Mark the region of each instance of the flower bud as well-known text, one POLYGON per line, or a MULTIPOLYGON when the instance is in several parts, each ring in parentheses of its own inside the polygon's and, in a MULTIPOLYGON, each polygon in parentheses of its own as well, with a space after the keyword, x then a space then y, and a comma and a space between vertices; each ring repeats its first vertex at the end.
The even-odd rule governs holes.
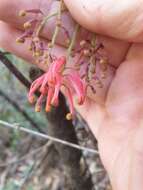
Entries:
POLYGON ((21 10, 19 13, 20 18, 21 17, 25 17, 26 15, 26 11, 25 10, 21 10))
POLYGON ((47 106, 46 106, 45 110, 46 112, 50 112, 51 110, 51 106, 49 105, 47 106))
POLYGON ((26 29, 29 29, 31 27, 31 23, 29 22, 25 22, 23 26, 25 30, 26 29))
POLYGON ((48 43, 48 48, 52 48, 53 47, 52 43, 48 43))
POLYGON ((93 66, 90 68, 90 72, 93 74, 97 73, 96 72, 96 68, 97 67, 93 66))
POLYGON ((29 45, 28 50, 31 51, 33 50, 31 49, 33 49, 31 45, 29 45))
POLYGON ((15 42, 20 44, 25 42, 25 38, 18 38, 15 40, 17 41, 15 42))
POLYGON ((34 98, 36 97, 32 96, 28 98, 29 101, 32 105, 34 103, 36 99, 34 98))
POLYGON ((66 116, 67 121, 68 120, 72 120, 73 117, 71 113, 68 113, 66 116))
POLYGON ((81 41, 80 42, 80 46, 83 47, 85 46, 86 42, 87 41, 83 40, 81 41))
POLYGON ((35 57, 39 57, 43 55, 42 51, 38 50, 36 50, 33 55, 35 57))
POLYGON ((36 105, 35 108, 35 112, 40 112, 41 111, 41 107, 38 105, 36 105))
POLYGON ((87 49, 86 48, 83 52, 84 56, 88 56, 86 57, 90 56, 90 51, 87 49))
POLYGON ((102 58, 101 60, 100 58, 100 64, 107 64, 107 60, 102 58))

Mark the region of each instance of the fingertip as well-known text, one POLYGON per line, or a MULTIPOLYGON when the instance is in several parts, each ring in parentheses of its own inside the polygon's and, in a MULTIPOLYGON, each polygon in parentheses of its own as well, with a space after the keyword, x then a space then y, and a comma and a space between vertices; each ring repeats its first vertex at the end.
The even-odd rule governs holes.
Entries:
POLYGON ((3 22, 0 22, 0 47, 6 50, 7 51, 8 51, 15 54, 20 57, 25 58, 27 59, 25 60, 32 62, 30 61, 34 61, 31 59, 30 52, 29 54, 28 50, 26 50, 25 46, 27 45, 23 44, 25 45, 18 45, 16 42, 17 36, 18 38, 21 34, 21 31, 14 28, 7 24, 3 22))
MULTIPOLYGON (((23 44, 17 44, 16 41, 17 38, 22 35, 23 32, 22 31, 15 28, 5 23, 0 21, 0 47, 6 50, 27 61, 30 63, 36 64, 36 66, 37 66, 43 70, 47 70, 47 65, 43 64, 45 63, 37 62, 36 60, 32 55, 30 51, 28 49, 30 41, 28 40, 23 44)), ((55 47, 53 49, 53 54, 58 55, 60 56, 65 54, 65 50, 64 48, 57 45, 55 45, 55 47)), ((41 38, 44 43, 47 44, 48 44, 48 41, 46 39, 42 38, 41 38)))
MULTIPOLYGON (((19 18, 19 13, 21 10, 36 9, 42 9, 42 11, 47 11, 51 5, 52 0, 34 0, 26 0, 28 1, 20 0, 11 0, 13 1, 7 0, 0 0, 0 20, 6 22, 15 26, 21 27, 23 23, 25 20, 25 18, 19 18)), ((33 15, 30 15, 29 18, 33 17, 33 15)))
POLYGON ((70 1, 68 0, 64 0, 65 3, 70 12, 74 19, 84 27, 89 30, 94 31, 92 32, 97 32, 99 33, 101 28, 99 20, 99 13, 98 6, 96 0, 89 1, 85 0, 74 0, 70 1))

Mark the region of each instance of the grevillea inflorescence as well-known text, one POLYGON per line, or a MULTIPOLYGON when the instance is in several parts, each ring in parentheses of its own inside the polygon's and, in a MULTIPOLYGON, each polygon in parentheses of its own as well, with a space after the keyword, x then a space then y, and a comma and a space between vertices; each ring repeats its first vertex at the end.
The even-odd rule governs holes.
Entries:
POLYGON ((35 111, 38 112, 41 110, 41 106, 43 101, 46 97, 46 105, 45 109, 47 113, 51 110, 51 106, 58 106, 59 102, 59 93, 62 88, 69 102, 70 113, 65 116, 68 120, 73 118, 74 114, 73 98, 73 94, 77 96, 77 102, 80 106, 83 104, 87 95, 87 89, 90 88, 94 94, 96 92, 95 85, 93 85, 92 81, 96 81, 97 86, 101 88, 103 87, 102 80, 106 77, 106 73, 108 64, 108 60, 107 55, 103 53, 104 49, 103 44, 99 42, 95 34, 85 30, 79 24, 75 24, 74 32, 70 33, 66 27, 63 17, 68 11, 65 6, 62 0, 61 0, 56 12, 46 15, 39 9, 20 10, 19 16, 24 17, 30 14, 37 15, 24 23, 24 33, 19 37, 16 40, 17 43, 24 43, 28 38, 30 42, 28 48, 31 52, 37 63, 41 63, 47 65, 47 72, 46 72, 32 83, 28 96, 29 102, 32 103, 36 102, 35 111), (55 27, 51 41, 47 44, 41 40, 40 36, 45 26, 51 19, 55 19, 55 27), (65 43, 64 45, 67 49, 67 54, 60 56, 54 54, 52 50, 56 43, 58 37, 62 32, 64 39, 65 43), (34 95, 36 91, 40 91, 40 95, 37 100, 36 100, 34 95), (68 65, 69 59, 71 63, 71 56, 73 59, 72 67, 68 65), (81 35, 82 31, 84 31, 84 35, 81 35))

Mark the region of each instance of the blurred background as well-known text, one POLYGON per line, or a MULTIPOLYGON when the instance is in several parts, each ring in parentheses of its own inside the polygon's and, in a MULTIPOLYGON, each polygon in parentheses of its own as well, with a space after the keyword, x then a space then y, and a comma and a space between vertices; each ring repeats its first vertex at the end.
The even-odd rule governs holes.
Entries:
MULTIPOLYGON (((22 132, 18 129, 10 129, 0 123, 0 190, 78 190, 111 190, 108 177, 102 165, 98 154, 89 153, 88 151, 81 151, 50 141, 48 141, 40 137, 36 137, 30 134, 22 132)), ((96 141, 90 132, 85 122, 79 117, 74 122, 74 126, 70 127, 66 125, 66 130, 63 131, 55 126, 52 129, 53 120, 49 120, 44 111, 35 114, 34 107, 29 104, 27 100, 27 89, 12 73, 6 66, 0 56, 0 120, 8 123, 40 132, 61 138, 63 137, 63 140, 70 141, 74 143, 77 143, 81 146, 89 147, 97 150, 97 143, 96 141), (37 125, 40 130, 42 131, 37 130, 37 125)), ((26 63, 22 60, 10 54, 2 54, 7 59, 30 81, 29 72, 31 65, 26 63)), ((56 120, 60 119, 55 117, 56 120)))

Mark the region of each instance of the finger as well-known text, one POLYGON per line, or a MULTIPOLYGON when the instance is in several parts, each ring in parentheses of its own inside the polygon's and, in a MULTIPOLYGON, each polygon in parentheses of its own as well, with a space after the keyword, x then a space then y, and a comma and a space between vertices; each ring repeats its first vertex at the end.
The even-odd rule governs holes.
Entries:
POLYGON ((11 1, 7 0, 1 0, 0 3, 0 18, 1 20, 15 24, 20 24, 21 22, 18 18, 19 12, 20 10, 37 9, 42 9, 45 13, 45 11, 47 12, 50 8, 52 4, 53 0, 35 0, 34 1, 32 0, 25 1, 21 0, 18 1, 16 0, 11 1))
POLYGON ((143 30, 142 25, 143 13, 142 15, 143 9, 143 3, 142 1, 134 0, 119 1, 109 0, 102 0, 104 1, 93 0, 87 1, 89 0, 74 0, 70 1, 68 0, 64 0, 72 15, 82 26, 95 32, 110 36, 121 39, 131 41, 138 41, 143 42, 143 30))
MULTIPOLYGON (((46 66, 41 63, 37 63, 35 58, 33 57, 31 52, 28 49, 30 42, 28 39, 24 44, 17 44, 15 40, 21 35, 22 35, 22 31, 8 25, 8 24, 1 22, 0 23, 0 47, 12 53, 21 58, 22 58, 30 63, 36 64, 39 67, 43 70, 47 71, 47 66, 46 66)), ((54 50, 54 54, 58 56, 64 55, 63 54, 64 48, 56 46, 56 48, 54 50)), ((49 42, 45 39, 42 39, 45 44, 46 44, 49 42)))
MULTIPOLYGON (((49 12, 52 13, 56 11, 57 11, 57 7, 59 6, 59 2, 51 0, 52 1, 45 1, 47 0, 42 1, 36 0, 34 4, 32 0, 28 1, 19 0, 19 3, 17 3, 17 0, 10 1, 6 0, 2 0, 0 3, 0 18, 9 23, 19 28, 22 28, 23 23, 25 22, 25 18, 19 18, 18 13, 21 9, 40 8, 46 15, 48 11, 49 12), (10 9, 10 11, 6 10, 10 9)), ((113 65, 118 66, 120 63, 124 58, 128 49, 129 44, 112 38, 108 38, 104 36, 101 36, 100 39, 107 51, 109 59, 110 59, 110 64, 113 65)), ((51 39, 55 26, 55 18, 52 18, 47 24, 43 31, 42 36, 47 39, 51 39)), ((69 32, 69 35, 72 35, 74 28, 75 24, 74 22, 68 13, 63 15, 63 19, 65 27, 69 32)), ((57 41, 60 45, 63 45, 66 40, 62 30, 61 32, 58 36, 57 41)), ((81 34, 83 35, 79 34, 79 41, 82 37, 86 39, 86 35, 84 30, 82 30, 81 34)), ((33 15, 31 14, 29 19, 31 19, 33 15)), ((77 5, 78 3, 80 1, 77 1, 77 5)))
POLYGON ((142 52, 143 44, 137 44, 133 45, 128 54, 126 60, 120 66, 117 71, 116 76, 111 86, 108 94, 107 103, 107 107, 108 111, 112 117, 118 121, 125 121, 129 123, 127 127, 131 128, 131 126, 139 126, 141 121, 142 121, 143 113, 143 87, 142 89, 143 83, 143 74, 142 76, 143 70, 143 63, 142 65, 143 56, 142 52), (134 120, 131 119, 134 118, 134 120))
MULTIPOLYGON (((130 49, 125 61, 119 67, 113 80, 108 92, 106 104, 105 103, 106 114, 98 132, 98 137, 100 153, 105 166, 108 171, 111 171, 110 176, 113 175, 113 168, 114 160, 118 158, 122 147, 130 145, 130 141, 132 137, 136 136, 136 131, 140 128, 142 124, 143 112, 143 87, 142 89, 143 83, 143 63, 142 65, 143 56, 142 52, 143 44, 134 44, 130 49), (112 155, 112 162, 111 162, 111 153, 112 155), (110 147, 108 146, 110 143, 110 147), (112 154, 114 152, 116 154, 112 154)), ((125 149, 125 153, 128 151, 125 149)))
MULTIPOLYGON (((59 1, 54 1, 52 0, 48 1, 44 0, 42 1, 36 0, 33 4, 33 1, 32 0, 28 1, 19 0, 17 3, 17 0, 10 1, 6 0, 7 1, 2 0, 0 3, 0 20, 2 20, 14 26, 19 29, 23 29, 23 24, 28 20, 34 19, 38 17, 39 19, 40 17, 40 15, 33 14, 29 14, 25 17, 19 17, 19 12, 22 10, 36 9, 40 9, 46 16, 55 13, 57 13, 59 6, 59 1), (6 11, 9 10, 11 11, 6 11)), ((52 38, 54 30, 55 30, 55 24, 57 20, 56 16, 52 16, 47 22, 41 33, 41 36, 46 37, 44 38, 50 39, 52 38)), ((62 19, 64 23, 64 26, 67 31, 69 36, 71 36, 73 32, 75 24, 75 23, 71 17, 70 17, 69 13, 64 13, 66 14, 62 14, 62 19)), ((61 29, 57 37, 57 43, 64 45, 65 45, 66 38, 65 31, 62 29, 61 29)))
POLYGON ((96 101, 89 98, 86 98, 85 102, 84 104, 80 106, 76 104, 75 105, 76 110, 77 110, 87 123, 90 128, 92 132, 98 140, 98 132, 101 126, 102 126, 102 122, 105 116, 104 113, 105 113, 105 109, 103 104, 100 104, 96 99, 96 101))
MULTIPOLYGON (((32 63, 35 63, 35 59, 27 49, 28 43, 28 41, 26 44, 22 45, 17 45, 15 42, 15 38, 17 38, 21 33, 22 32, 18 30, 14 28, 13 28, 8 25, 4 23, 0 23, 0 34, 1 32, 0 39, 0 46, 7 50, 24 59, 27 60, 32 63)), ((88 92, 88 96, 94 100, 95 100, 101 104, 103 104, 103 102, 107 93, 107 91, 113 78, 115 69, 111 66, 109 66, 107 72, 107 76, 106 80, 103 80, 103 88, 96 87, 98 86, 96 85, 95 87, 97 88, 97 92, 98 93, 94 94, 90 91, 88 92)), ((57 46, 54 47, 52 51, 52 54, 55 54, 57 57, 62 55, 66 55, 66 51, 65 48, 61 47, 57 45, 57 46)), ((68 64, 69 64, 71 67, 74 61, 75 61, 76 57, 75 58, 71 58, 68 64)), ((37 65, 42 69, 46 70, 46 66, 42 64, 37 65)), ((48 41, 44 40, 45 43, 48 41)), ((92 84, 94 85, 94 83, 92 84)))

